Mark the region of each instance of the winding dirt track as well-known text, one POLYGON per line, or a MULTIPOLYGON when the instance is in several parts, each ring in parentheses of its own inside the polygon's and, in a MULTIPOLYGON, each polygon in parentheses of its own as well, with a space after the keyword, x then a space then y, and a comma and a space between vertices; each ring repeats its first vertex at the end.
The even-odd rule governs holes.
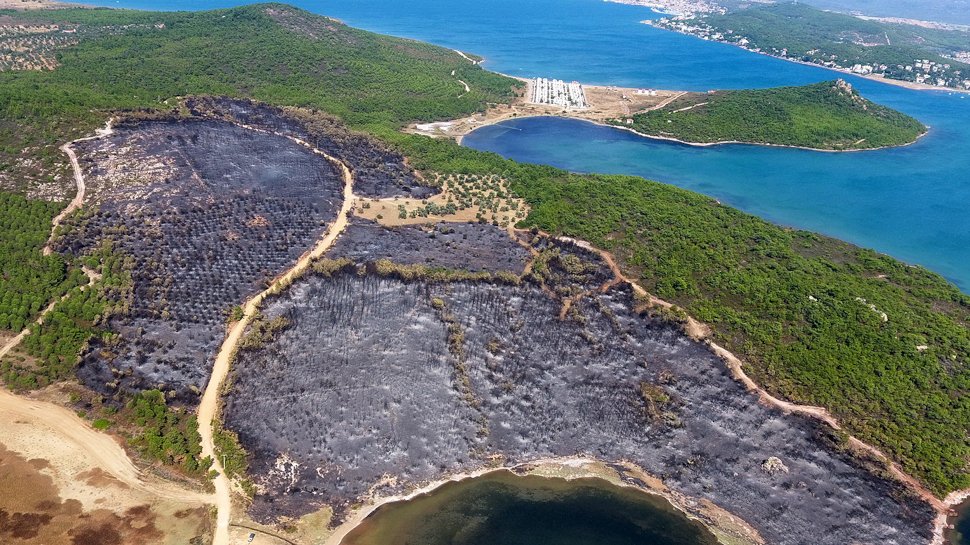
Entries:
POLYGON ((72 444, 114 477, 131 487, 145 492, 156 497, 173 500, 189 504, 205 504, 212 503, 214 499, 212 495, 189 490, 176 485, 146 478, 134 464, 120 444, 111 436, 93 429, 89 424, 67 408, 51 403, 30 399, 15 395, 4 389, 0 389, 0 413, 31 422, 48 434, 54 434, 62 441, 72 444))
MULTIPOLYGON (((100 467, 125 484, 156 497, 179 501, 188 504, 207 504, 213 502, 213 495, 196 492, 170 483, 148 479, 138 470, 121 445, 111 436, 93 429, 88 423, 70 410, 57 404, 21 397, 10 392, 4 388, 0 388, 0 414, 4 415, 3 421, 10 422, 21 420, 31 423, 32 427, 48 435, 54 435, 62 442, 69 444, 82 451, 100 467)), ((0 348, 0 359, 15 348, 30 331, 27 327, 0 348)), ((59 302, 69 298, 69 293, 47 305, 35 322, 42 325, 45 316, 59 302)), ((99 278, 93 271, 85 270, 89 278, 89 284, 81 289, 90 288, 99 278)))
MULTIPOLYGON (((346 227, 355 199, 353 191, 353 175, 350 169, 344 162, 317 149, 301 139, 272 132, 309 148, 315 153, 324 157, 341 169, 344 181, 343 203, 337 217, 324 236, 312 249, 301 256, 292 268, 276 278, 267 289, 248 300, 243 307, 244 316, 231 327, 221 347, 214 363, 211 375, 198 409, 199 432, 201 436, 202 455, 211 457, 218 476, 214 479, 217 519, 212 545, 229 545, 229 529, 232 509, 231 484, 215 452, 213 437, 213 427, 217 421, 223 385, 228 375, 236 349, 245 331, 256 314, 262 301, 268 296, 286 287, 305 272, 313 261, 326 253, 346 227)), ((245 128, 262 132, 270 132, 241 124, 245 128)))
MULTIPOLYGON (((294 137, 278 134, 308 148, 340 167, 344 180, 344 199, 337 217, 324 236, 312 249, 301 256, 293 267, 275 279, 268 288, 244 303, 244 317, 233 325, 222 345, 213 366, 212 373, 199 407, 199 430, 202 437, 202 453, 212 457, 217 473, 214 495, 194 492, 166 483, 145 480, 124 450, 112 437, 97 431, 68 409, 49 403, 23 398, 0 389, 0 410, 27 418, 41 420, 56 433, 75 443, 97 460, 113 475, 130 486, 164 498, 194 503, 215 503, 217 510, 217 523, 212 545, 229 545, 229 528, 231 516, 231 484, 215 454, 213 439, 213 426, 218 414, 221 391, 228 374, 236 347, 264 298, 287 286, 306 271, 312 262, 328 251, 346 227, 355 199, 353 191, 353 174, 345 163, 313 147, 309 143, 294 137)), ((837 420, 825 408, 799 405, 781 400, 769 394, 745 374, 740 359, 711 340, 711 328, 689 317, 684 329, 690 336, 709 345, 712 351, 723 359, 734 377, 764 402, 786 411, 805 415, 820 420, 835 429, 842 429, 837 420)), ((934 545, 942 543, 942 531, 946 521, 946 511, 968 495, 970 491, 954 492, 944 500, 940 500, 915 479, 890 462, 890 472, 935 508, 939 514, 933 540, 934 545)), ((111 120, 106 127, 93 136, 76 140, 61 147, 68 156, 73 167, 78 193, 68 206, 52 221, 52 233, 59 223, 83 203, 85 188, 82 171, 71 145, 77 142, 99 138, 111 133, 111 120)), ((672 304, 652 296, 640 286, 623 275, 611 254, 582 241, 575 241, 599 253, 610 266, 618 280, 628 283, 639 294, 649 298, 652 304, 670 308, 672 304)), ((849 438, 852 447, 889 460, 880 450, 854 437, 849 438)), ((0 358, 15 347, 27 333, 27 329, 0 347, 0 358)), ((45 309, 38 321, 55 305, 56 300, 45 309)), ((241 124, 245 128, 262 132, 271 132, 241 124)), ((48 244, 44 249, 45 255, 51 252, 48 244)))
MULTIPOLYGON (((121 445, 111 436, 93 429, 87 422, 68 409, 59 405, 18 396, 0 387, 0 412, 14 419, 21 419, 33 423, 48 434, 56 435, 60 440, 74 445, 112 475, 129 486, 157 497, 193 504, 206 504, 214 502, 212 495, 192 491, 173 484, 148 479, 138 470, 121 445)), ((52 220, 51 238, 60 221, 83 204, 85 185, 82 171, 71 145, 77 142, 97 139, 112 133, 110 119, 104 129, 100 129, 96 135, 72 141, 61 147, 70 159, 78 189, 78 193, 69 205, 52 220)), ((0 348, 0 359, 15 348, 30 331, 27 327, 0 348)), ((60 302, 70 297, 70 292, 53 301, 42 311, 35 323, 42 324, 45 316, 60 302)), ((100 277, 97 273, 85 268, 90 283, 81 290, 91 288, 100 277)), ((42 251, 48 256, 51 252, 49 242, 42 251)))
POLYGON ((474 60, 468 56, 463 52, 459 50, 455 49, 453 51, 466 60, 470 62, 475 65, 479 64, 484 61, 478 61, 474 60))
POLYGON ((77 191, 75 196, 72 200, 52 221, 51 235, 43 249, 43 255, 50 255, 52 252, 51 243, 57 226, 70 214, 79 208, 83 203, 86 192, 85 180, 76 155, 71 146, 79 142, 94 140, 110 135, 113 132, 112 125, 114 118, 107 120, 105 127, 97 131, 95 135, 74 140, 63 145, 60 149, 68 156, 73 170, 77 191))

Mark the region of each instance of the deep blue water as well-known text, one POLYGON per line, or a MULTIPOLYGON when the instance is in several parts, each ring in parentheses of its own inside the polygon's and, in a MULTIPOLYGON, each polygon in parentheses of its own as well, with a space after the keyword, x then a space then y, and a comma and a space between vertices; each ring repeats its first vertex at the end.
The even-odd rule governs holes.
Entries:
MULTIPOLYGON (((919 92, 849 77, 867 97, 911 114, 932 127, 931 133, 914 146, 889 150, 840 154, 734 145, 703 149, 645 139, 623 131, 555 118, 521 119, 477 131, 463 140, 467 145, 524 161, 545 163, 573 170, 635 174, 708 194, 734 206, 781 224, 819 231, 935 270, 970 292, 970 98, 944 92, 919 92)), ((655 16, 649 9, 590 0, 355 0, 338 2, 309 0, 292 3, 370 30, 420 39, 484 55, 489 69, 520 76, 549 76, 591 83, 692 90, 801 84, 836 78, 834 72, 787 62, 648 27, 638 21, 655 16)), ((126 0, 118 2, 93 2, 110 6, 159 9, 202 9, 242 4, 225 0, 126 0)))

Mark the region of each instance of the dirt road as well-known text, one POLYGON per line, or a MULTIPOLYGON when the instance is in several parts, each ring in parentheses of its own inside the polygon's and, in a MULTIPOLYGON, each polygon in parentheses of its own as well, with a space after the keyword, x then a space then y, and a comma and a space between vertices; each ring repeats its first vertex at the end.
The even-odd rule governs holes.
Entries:
MULTIPOLYGON (((770 394, 747 375, 743 368, 742 360, 725 348, 713 342, 713 332, 709 326, 689 316, 683 327, 686 334, 695 340, 706 343, 710 350, 724 361, 734 379, 742 384, 764 404, 776 407, 786 412, 798 414, 819 420, 834 429, 844 431, 837 418, 823 407, 796 404, 778 398, 770 394)), ((905 472, 880 449, 849 434, 848 439, 849 446, 854 452, 868 454, 885 462, 889 473, 899 482, 907 487, 934 508, 938 514, 932 545, 943 545, 943 527, 946 523, 945 513, 953 506, 970 497, 970 490, 956 491, 942 501, 918 480, 905 472)), ((601 250, 584 241, 561 237, 600 254, 617 279, 628 284, 641 296, 648 298, 651 305, 672 308, 674 305, 650 294, 638 284, 625 277, 611 254, 605 250, 601 250)))
POLYGON ((231 517, 231 484, 215 452, 213 438, 213 427, 217 420, 223 384, 229 372, 236 349, 246 329, 256 314, 262 301, 269 295, 287 287, 307 270, 313 261, 326 253, 346 227, 355 199, 353 192, 353 176, 348 166, 340 160, 312 147, 307 143, 297 138, 285 136, 291 140, 308 147, 318 154, 325 157, 341 169, 344 181, 343 203, 337 217, 324 236, 312 249, 301 256, 293 267, 274 280, 267 289, 248 300, 243 307, 244 316, 232 326, 218 353, 206 388, 198 409, 199 430, 202 440, 202 455, 211 457, 214 462, 213 467, 219 474, 214 480, 217 514, 216 528, 213 538, 213 545, 229 545, 229 529, 231 517))
POLYGON ((173 484, 155 480, 146 476, 136 467, 120 444, 111 436, 93 429, 89 424, 67 408, 51 403, 31 399, 15 395, 4 389, 0 389, 0 414, 5 422, 26 422, 33 428, 44 430, 44 435, 57 437, 58 441, 72 445, 80 454, 96 461, 97 465, 128 486, 138 489, 157 497, 181 501, 187 504, 205 504, 213 501, 213 497, 209 494, 189 490, 173 484))
POLYGON ((65 218, 79 208, 83 203, 86 192, 86 187, 84 177, 76 155, 72 148, 73 145, 80 142, 94 140, 110 135, 113 131, 112 127, 113 119, 109 119, 104 128, 98 130, 94 136, 86 137, 78 139, 63 145, 60 149, 68 156, 73 170, 77 189, 76 195, 68 205, 56 216, 52 219, 51 235, 48 240, 43 249, 43 255, 50 255, 52 252, 50 245, 57 227, 65 218))

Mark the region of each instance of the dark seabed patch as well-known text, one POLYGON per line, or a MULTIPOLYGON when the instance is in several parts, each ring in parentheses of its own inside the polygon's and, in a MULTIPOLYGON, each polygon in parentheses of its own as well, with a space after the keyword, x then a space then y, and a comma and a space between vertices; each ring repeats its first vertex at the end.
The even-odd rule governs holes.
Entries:
POLYGON ((949 522, 954 527, 948 531, 946 535, 946 543, 949 545, 970 545, 970 500, 969 500, 955 507, 957 513, 956 516, 950 519, 949 522))
POLYGON ((717 539, 699 523, 689 519, 661 498, 635 490, 615 486, 604 480, 594 478, 570 480, 533 476, 518 476, 506 470, 446 485, 409 501, 385 505, 368 518, 344 539, 343 545, 402 545, 416 543, 427 545, 507 545, 519 544, 540 545, 623 545, 627 544, 676 545, 715 545, 717 539))

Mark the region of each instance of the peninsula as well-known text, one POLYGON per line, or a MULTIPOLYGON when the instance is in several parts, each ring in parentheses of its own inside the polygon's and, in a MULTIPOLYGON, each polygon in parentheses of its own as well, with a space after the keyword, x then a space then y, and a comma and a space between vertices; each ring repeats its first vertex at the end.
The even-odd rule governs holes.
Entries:
POLYGON ((928 131, 927 127, 912 117, 865 99, 847 82, 839 80, 797 87, 723 91, 712 91, 705 93, 580 85, 576 83, 559 86, 563 90, 553 94, 547 80, 519 80, 524 84, 509 103, 490 106, 486 111, 451 121, 412 124, 408 131, 426 136, 452 138, 460 142, 463 136, 476 129, 510 119, 537 116, 558 116, 580 119, 634 131, 644 136, 697 145, 736 143, 797 147, 822 151, 853 151, 911 144, 928 131), (569 89, 579 98, 569 101, 569 89), (556 104, 550 96, 558 97, 556 104), (542 86, 537 93, 537 82, 542 86))
POLYGON ((683 95, 663 106, 622 119, 612 119, 610 124, 633 129, 638 133, 690 143, 709 144, 732 142, 798 147, 821 150, 842 151, 870 149, 910 144, 927 132, 928 128, 914 118, 864 99, 846 81, 839 80, 798 87, 693 93, 683 95))

